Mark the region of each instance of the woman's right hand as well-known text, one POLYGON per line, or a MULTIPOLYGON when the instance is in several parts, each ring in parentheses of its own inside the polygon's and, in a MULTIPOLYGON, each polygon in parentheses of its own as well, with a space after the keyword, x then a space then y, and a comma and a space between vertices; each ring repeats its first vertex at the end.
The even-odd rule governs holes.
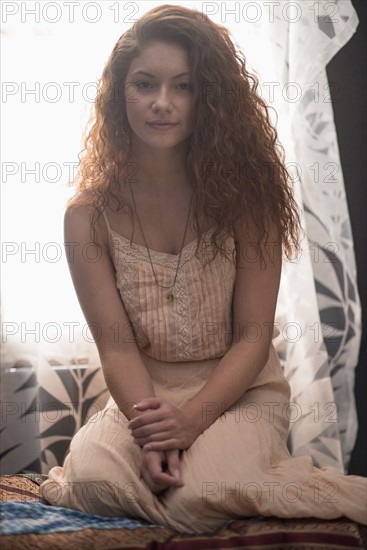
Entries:
POLYGON ((179 456, 179 450, 157 451, 147 451, 143 449, 142 452, 142 459, 140 467, 140 472, 141 476, 150 488, 154 494, 158 494, 171 487, 180 487, 184 485, 181 479, 181 472, 179 456))

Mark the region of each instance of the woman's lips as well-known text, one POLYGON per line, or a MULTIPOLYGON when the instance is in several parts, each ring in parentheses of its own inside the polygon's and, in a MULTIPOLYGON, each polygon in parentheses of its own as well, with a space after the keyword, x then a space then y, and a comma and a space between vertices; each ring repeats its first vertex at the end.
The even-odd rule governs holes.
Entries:
POLYGON ((161 130, 167 130, 176 126, 178 124, 176 123, 160 123, 156 122, 158 123, 148 123, 148 125, 156 129, 161 130))

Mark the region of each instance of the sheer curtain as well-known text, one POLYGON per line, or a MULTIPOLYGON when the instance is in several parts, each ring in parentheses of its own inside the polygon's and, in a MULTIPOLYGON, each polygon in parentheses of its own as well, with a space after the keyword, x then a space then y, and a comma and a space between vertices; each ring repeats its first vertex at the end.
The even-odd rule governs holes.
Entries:
MULTIPOLYGON (((145 11, 164 2, 91 2, 87 10, 55 2, 45 11, 40 3, 19 3, 18 12, 7 12, 3 27, 3 126, 4 130, 2 176, 2 245, 3 283, 1 299, 2 335, 2 400, 4 405, 1 471, 8 472, 26 468, 47 470, 62 461, 74 432, 107 401, 108 394, 103 381, 98 354, 75 295, 65 259, 62 222, 66 199, 72 191, 66 185, 75 170, 82 129, 95 96, 96 82, 117 38, 145 11)), ((245 2, 169 2, 199 9, 204 15, 228 27, 260 81, 260 93, 275 110, 271 113, 286 153, 286 163, 292 174, 297 200, 302 211, 304 235, 300 257, 284 264, 276 321, 280 333, 274 342, 291 386, 292 398, 289 408, 282 412, 292 419, 288 445, 294 455, 311 454, 316 465, 346 469, 356 438, 357 422, 353 388, 361 331, 353 245, 331 102, 337 99, 337 84, 327 81, 326 65, 357 31, 358 18, 350 0, 288 2, 288 0, 245 2)))

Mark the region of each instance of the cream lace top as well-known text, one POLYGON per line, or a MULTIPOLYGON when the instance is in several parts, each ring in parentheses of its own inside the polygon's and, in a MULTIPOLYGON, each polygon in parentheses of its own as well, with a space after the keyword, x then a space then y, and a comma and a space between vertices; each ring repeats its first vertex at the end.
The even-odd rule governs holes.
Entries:
MULTIPOLYGON (((236 273, 235 260, 236 256, 234 238, 228 237, 225 243, 226 248, 230 253, 228 259, 219 253, 213 261, 205 265, 200 260, 201 254, 212 254, 212 247, 209 239, 214 230, 214 226, 202 236, 204 240, 199 250, 199 257, 195 256, 197 239, 184 247, 175 285, 172 290, 175 299, 171 303, 166 299, 170 289, 161 288, 156 284, 146 247, 132 242, 111 229, 106 213, 103 212, 109 235, 109 248, 116 274, 116 284, 136 338, 137 344, 147 355, 159 360, 172 362, 210 359, 223 356, 230 347, 232 340, 232 301, 236 273)), ((149 250, 158 282, 162 285, 168 286, 172 284, 177 267, 178 255, 149 250)))

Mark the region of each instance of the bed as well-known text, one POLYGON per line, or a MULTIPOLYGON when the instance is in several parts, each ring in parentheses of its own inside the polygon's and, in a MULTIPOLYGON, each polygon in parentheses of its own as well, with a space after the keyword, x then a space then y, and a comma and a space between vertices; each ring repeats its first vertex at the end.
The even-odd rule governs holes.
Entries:
POLYGON ((315 550, 367 548, 367 528, 344 518, 332 521, 308 520, 285 520, 259 517, 236 520, 212 534, 199 536, 183 535, 173 530, 126 518, 104 518, 69 509, 50 506, 39 496, 39 485, 48 475, 37 473, 24 473, 0 476, 1 514, 1 542, 0 546, 2 550, 59 550, 87 550, 95 549, 102 550, 119 549, 178 550, 237 549, 246 548, 266 550, 315 550))

